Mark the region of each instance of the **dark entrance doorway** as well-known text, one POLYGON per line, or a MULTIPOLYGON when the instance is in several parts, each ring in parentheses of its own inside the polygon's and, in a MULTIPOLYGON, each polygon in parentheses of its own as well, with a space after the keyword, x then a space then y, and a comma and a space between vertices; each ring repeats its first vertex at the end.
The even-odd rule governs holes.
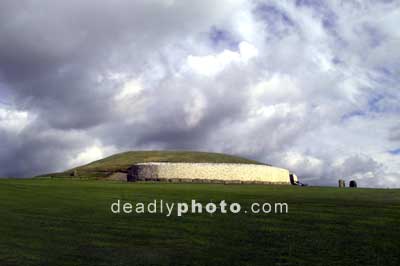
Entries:
POLYGON ((132 166, 132 167, 128 169, 127 181, 130 182, 134 182, 138 181, 139 171, 139 167, 137 166, 132 166))
POLYGON ((290 179, 290 183, 293 185, 297 185, 297 183, 294 179, 294 175, 292 174, 289 175, 290 179))

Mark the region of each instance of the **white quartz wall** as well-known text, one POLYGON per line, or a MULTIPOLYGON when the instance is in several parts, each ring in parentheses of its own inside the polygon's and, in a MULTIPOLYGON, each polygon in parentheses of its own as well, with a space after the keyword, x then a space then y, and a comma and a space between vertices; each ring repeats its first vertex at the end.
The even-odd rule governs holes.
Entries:
MULTIPOLYGON (((212 163, 211 163, 144 163, 140 164, 136 164, 140 167, 140 178, 176 179, 191 179, 214 180, 230 181, 255 182, 280 183, 290 183, 289 171, 285 169, 265 165, 247 164, 212 163)), ((297 181, 297 177, 295 175, 295 181, 297 181)))

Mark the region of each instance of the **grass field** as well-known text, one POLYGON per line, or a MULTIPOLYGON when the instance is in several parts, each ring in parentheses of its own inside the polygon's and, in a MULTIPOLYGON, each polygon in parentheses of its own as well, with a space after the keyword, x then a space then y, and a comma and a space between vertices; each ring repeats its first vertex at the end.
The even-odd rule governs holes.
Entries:
POLYGON ((26 180, 0 180, 0 266, 19 265, 92 266, 145 265, 227 265, 231 266, 274 265, 365 265, 400 265, 400 190, 356 189, 252 185, 143 183, 132 184, 102 181, 81 181, 61 179, 34 179, 26 180), (118 199, 130 202, 148 202, 158 199, 171 202, 189 201, 195 199, 204 202, 225 200, 229 202, 238 202, 247 207, 253 202, 288 202, 289 214, 192 214, 181 217, 150 214, 112 214, 109 209, 111 203, 118 199))

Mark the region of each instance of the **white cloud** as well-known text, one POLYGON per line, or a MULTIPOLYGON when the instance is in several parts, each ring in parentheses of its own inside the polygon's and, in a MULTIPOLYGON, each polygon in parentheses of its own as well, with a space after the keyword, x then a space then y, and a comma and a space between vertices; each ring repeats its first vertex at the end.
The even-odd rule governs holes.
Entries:
POLYGON ((321 176, 324 172, 324 169, 326 166, 322 160, 318 158, 309 155, 305 155, 294 151, 289 151, 281 157, 284 163, 288 168, 293 170, 297 170, 301 168, 301 174, 307 178, 313 178, 321 176))
POLYGON ((249 43, 245 42, 241 42, 239 45, 239 51, 235 52, 227 49, 219 53, 214 55, 198 56, 189 55, 187 59, 187 63, 190 68, 196 73, 206 76, 212 76, 217 74, 222 71, 228 66, 235 63, 241 63, 245 64, 251 59, 258 55, 258 51, 256 47, 249 43))
POLYGON ((105 147, 98 143, 91 146, 87 147, 79 152, 69 160, 68 165, 69 168, 71 168, 82 165, 101 159, 114 153, 118 151, 113 147, 105 147))
POLYGON ((186 99, 186 103, 184 103, 185 121, 186 125, 190 128, 192 128, 199 124, 199 123, 204 116, 206 107, 207 107, 207 103, 205 97, 198 91, 193 91, 190 96, 186 99))
POLYGON ((239 45, 239 51, 241 59, 241 61, 246 63, 248 61, 253 58, 258 56, 258 49, 251 44, 247 42, 241 42, 239 45))
POLYGON ((124 83, 122 88, 119 93, 115 96, 115 100, 119 101, 127 98, 136 96, 143 91, 143 88, 140 82, 140 80, 134 79, 130 80, 129 80, 124 83))
POLYGON ((17 134, 23 130, 25 128, 34 120, 35 116, 31 114, 26 111, 21 111, 13 109, 9 107, 1 107, 0 105, 0 130, 3 130, 16 133, 17 134))

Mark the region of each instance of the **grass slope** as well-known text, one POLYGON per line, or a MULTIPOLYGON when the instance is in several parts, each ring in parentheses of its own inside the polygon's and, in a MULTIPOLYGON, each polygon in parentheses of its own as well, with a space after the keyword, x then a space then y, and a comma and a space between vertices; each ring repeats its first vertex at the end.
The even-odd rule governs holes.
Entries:
POLYGON ((78 181, 67 179, 0 180, 0 266, 25 265, 89 266, 162 265, 254 266, 261 265, 322 265, 327 266, 370 265, 400 266, 400 190, 352 189, 282 186, 195 184, 138 183, 133 184, 101 181, 78 181), (150 202, 156 199, 172 202, 190 202, 191 198, 206 203, 213 201, 239 202, 244 207, 249 207, 251 202, 288 202, 289 214, 264 214, 254 215, 242 213, 238 214, 194 214, 181 217, 149 214, 137 214, 115 215, 109 211, 110 204, 118 198, 128 202, 150 202))
MULTIPOLYGON (((96 161, 80 167, 75 168, 78 172, 79 176, 86 177, 101 177, 117 171, 124 171, 135 163, 152 162, 180 162, 203 163, 243 163, 247 164, 251 163, 256 164, 262 164, 259 162, 235 156, 217 153, 198 152, 188 151, 131 151, 113 155, 109 157, 96 161)), ((74 169, 72 169, 65 172, 57 174, 49 174, 49 176, 62 176, 62 177, 70 175, 74 169)))

